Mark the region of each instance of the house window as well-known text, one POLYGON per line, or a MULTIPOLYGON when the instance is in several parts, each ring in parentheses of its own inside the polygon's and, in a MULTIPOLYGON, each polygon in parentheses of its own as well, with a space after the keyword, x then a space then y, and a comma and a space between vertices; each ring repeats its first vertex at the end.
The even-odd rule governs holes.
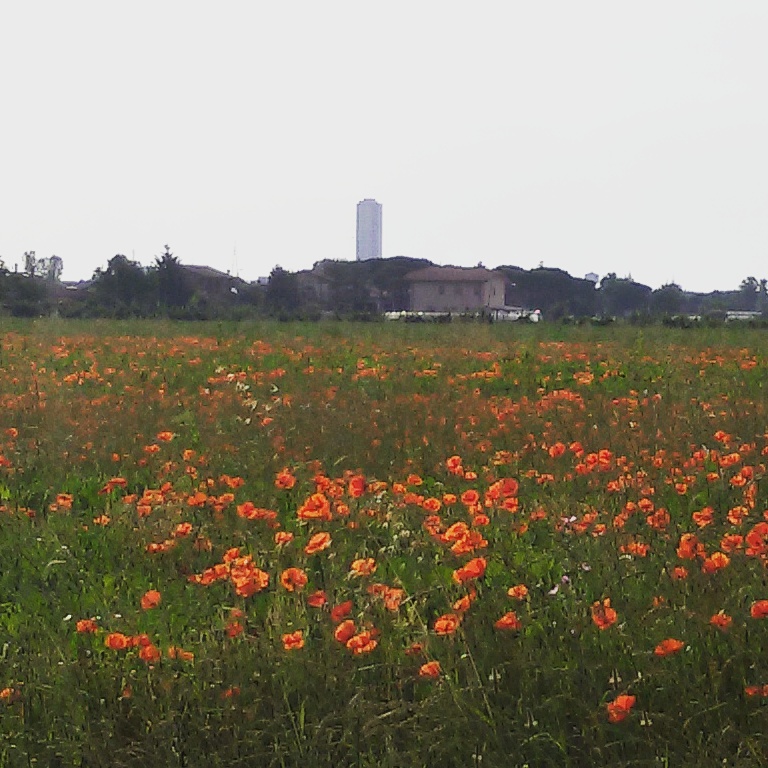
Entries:
POLYGON ((443 285, 439 285, 438 288, 438 294, 442 296, 443 295, 445 294, 445 286, 443 285))
POLYGON ((462 287, 459 285, 455 285, 454 288, 454 294, 459 297, 462 293, 462 287))
POLYGON ((482 297, 481 296, 481 287, 478 283, 478 285, 474 286, 474 295, 478 298, 482 297))

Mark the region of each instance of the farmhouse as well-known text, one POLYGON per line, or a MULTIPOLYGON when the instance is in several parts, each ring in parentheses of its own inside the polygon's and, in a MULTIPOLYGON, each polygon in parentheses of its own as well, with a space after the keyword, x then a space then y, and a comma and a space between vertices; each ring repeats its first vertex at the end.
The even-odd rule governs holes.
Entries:
POLYGON ((411 312, 479 312, 504 310, 506 306, 505 298, 508 281, 502 270, 490 270, 483 267, 467 268, 448 266, 431 266, 408 273, 405 278, 409 285, 410 308, 411 312))
POLYGON ((210 300, 230 300, 233 294, 238 294, 247 284, 241 279, 207 266, 189 265, 180 265, 183 272, 186 283, 193 292, 210 300))

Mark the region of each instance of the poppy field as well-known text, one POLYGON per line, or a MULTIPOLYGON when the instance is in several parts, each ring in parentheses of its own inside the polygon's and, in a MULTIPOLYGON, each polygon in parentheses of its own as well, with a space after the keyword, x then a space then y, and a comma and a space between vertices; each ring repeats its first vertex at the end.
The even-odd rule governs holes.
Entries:
POLYGON ((768 340, 760 330, 527 327, 487 325, 75 323, 50 320, 0 326, 0 766, 593 766, 768 765, 768 419, 765 402, 768 340))

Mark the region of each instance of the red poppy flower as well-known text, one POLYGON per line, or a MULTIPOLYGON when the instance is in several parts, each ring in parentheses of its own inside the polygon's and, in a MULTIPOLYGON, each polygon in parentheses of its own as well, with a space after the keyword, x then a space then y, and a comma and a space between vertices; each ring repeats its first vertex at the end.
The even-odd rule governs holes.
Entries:
POLYGON ((673 638, 669 638, 664 640, 656 646, 654 653, 656 656, 663 657, 679 652, 685 645, 682 641, 673 638))
POLYGON ((439 661, 431 661, 422 665, 419 670, 419 677, 427 679, 434 679, 439 677, 441 673, 441 666, 439 661))
POLYGON ((608 714, 608 718, 610 722, 615 723, 622 721, 627 717, 636 701, 636 697, 624 694, 619 694, 613 702, 610 702, 606 705, 608 714))

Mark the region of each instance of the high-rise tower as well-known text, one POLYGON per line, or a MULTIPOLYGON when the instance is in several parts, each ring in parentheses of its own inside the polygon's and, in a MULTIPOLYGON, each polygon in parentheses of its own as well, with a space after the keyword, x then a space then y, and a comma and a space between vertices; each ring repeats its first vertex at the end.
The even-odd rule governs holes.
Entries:
POLYGON ((365 199, 357 204, 357 236, 356 257, 358 261, 381 258, 382 254, 382 205, 372 199, 365 199))

